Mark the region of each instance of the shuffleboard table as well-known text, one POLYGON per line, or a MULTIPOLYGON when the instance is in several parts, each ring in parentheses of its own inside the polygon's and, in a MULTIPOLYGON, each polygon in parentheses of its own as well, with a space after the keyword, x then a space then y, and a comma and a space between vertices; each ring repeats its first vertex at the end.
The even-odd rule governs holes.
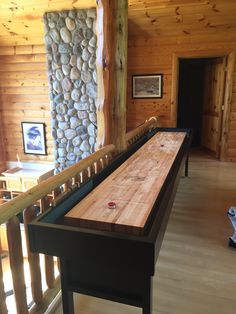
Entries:
POLYGON ((65 314, 74 314, 73 297, 73 292, 86 294, 143 308, 143 314, 152 314, 152 280, 155 270, 155 265, 159 252, 180 177, 188 158, 188 153, 191 140, 191 134, 190 130, 170 129, 156 129, 147 133, 126 151, 115 158, 113 162, 55 207, 41 215, 28 226, 29 232, 30 247, 32 252, 56 256, 60 257, 63 310, 65 314), (113 202, 112 207, 109 202, 113 202))

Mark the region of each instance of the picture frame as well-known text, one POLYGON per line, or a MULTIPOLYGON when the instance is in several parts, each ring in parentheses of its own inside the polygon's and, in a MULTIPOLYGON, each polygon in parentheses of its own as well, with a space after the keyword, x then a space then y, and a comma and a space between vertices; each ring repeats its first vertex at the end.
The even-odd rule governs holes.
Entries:
POLYGON ((136 99, 141 98, 139 99, 147 98, 145 99, 158 98, 162 98, 163 96, 163 74, 147 74, 143 75, 132 75, 132 98, 136 99))
POLYGON ((24 153, 26 154, 39 155, 47 155, 46 147, 45 132, 45 125, 44 123, 32 122, 21 122, 22 131, 23 145, 24 153))

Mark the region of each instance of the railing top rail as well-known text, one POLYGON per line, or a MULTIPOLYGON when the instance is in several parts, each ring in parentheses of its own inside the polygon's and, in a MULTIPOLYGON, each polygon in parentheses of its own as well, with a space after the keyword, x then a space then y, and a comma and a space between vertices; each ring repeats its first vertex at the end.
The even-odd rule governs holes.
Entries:
POLYGON ((68 180, 77 175, 82 171, 98 160, 106 155, 115 151, 115 147, 112 143, 100 149, 78 163, 66 169, 60 173, 52 177, 51 177, 35 186, 11 200, 4 204, 0 205, 0 224, 4 223, 10 219, 10 218, 19 213, 27 207, 33 204, 37 201, 53 191, 55 189, 63 184, 68 180))
POLYGON ((158 117, 151 117, 142 124, 136 128, 126 133, 126 140, 127 142, 137 135, 141 132, 145 132, 147 130, 151 127, 153 126, 153 127, 157 125, 158 117))

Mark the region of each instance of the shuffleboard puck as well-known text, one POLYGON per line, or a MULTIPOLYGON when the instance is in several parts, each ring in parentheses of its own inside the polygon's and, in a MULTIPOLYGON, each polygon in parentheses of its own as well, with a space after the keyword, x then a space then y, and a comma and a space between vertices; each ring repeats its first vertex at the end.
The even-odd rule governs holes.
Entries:
POLYGON ((116 203, 113 201, 111 201, 107 203, 108 208, 111 209, 115 209, 116 207, 116 203))

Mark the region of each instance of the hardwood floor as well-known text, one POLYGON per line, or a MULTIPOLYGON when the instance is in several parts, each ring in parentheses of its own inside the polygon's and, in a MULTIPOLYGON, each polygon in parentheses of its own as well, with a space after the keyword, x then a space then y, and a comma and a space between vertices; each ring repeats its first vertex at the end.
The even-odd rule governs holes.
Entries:
MULTIPOLYGON (((190 158, 189 177, 181 180, 158 260, 154 279, 153 300, 153 314, 232 314, 236 308, 236 249, 228 248, 228 237, 233 234, 233 229, 227 216, 227 209, 232 205, 236 205, 236 164, 220 162, 202 154, 192 154, 190 158)), ((141 309, 80 295, 75 295, 76 314, 141 314, 141 309)), ((62 314, 61 305, 54 314, 62 314)))

